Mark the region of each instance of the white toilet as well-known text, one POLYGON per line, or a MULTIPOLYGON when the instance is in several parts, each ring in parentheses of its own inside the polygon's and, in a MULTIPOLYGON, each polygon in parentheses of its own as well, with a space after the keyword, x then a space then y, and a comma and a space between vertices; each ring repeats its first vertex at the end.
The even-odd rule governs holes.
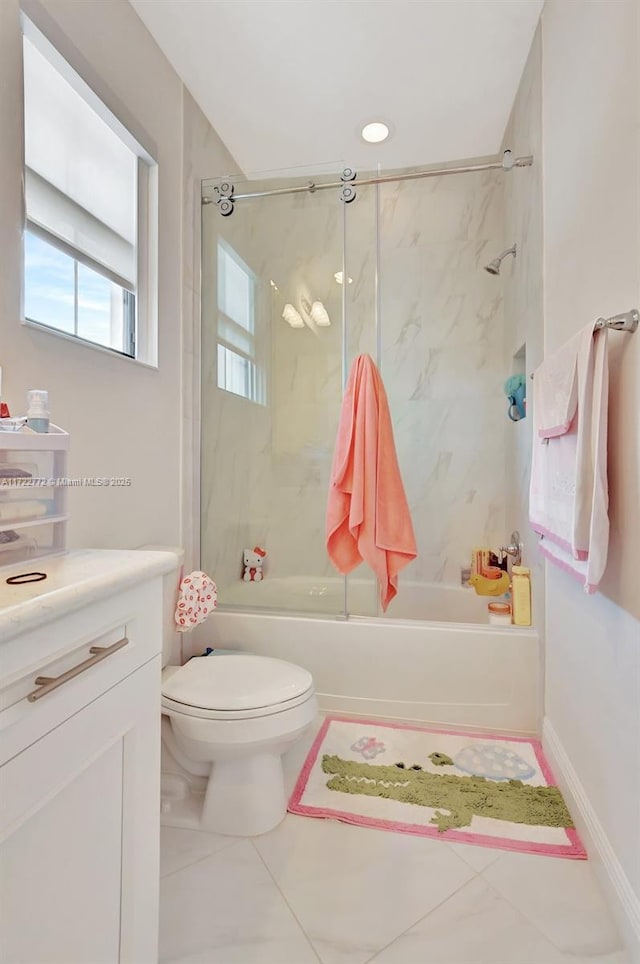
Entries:
MULTIPOLYGON (((276 826, 285 816, 287 802, 284 786, 282 756, 298 739, 315 719, 318 711, 311 673, 287 661, 242 653, 212 655, 191 659, 184 666, 170 664, 176 657, 176 633, 168 615, 175 609, 176 579, 174 572, 165 581, 165 636, 163 650, 162 695, 163 733, 163 751, 179 764, 187 776, 206 783, 201 813, 180 821, 182 826, 197 825, 202 830, 231 835, 250 836, 264 833, 276 826)), ((206 624, 215 636, 215 617, 214 613, 206 624)))

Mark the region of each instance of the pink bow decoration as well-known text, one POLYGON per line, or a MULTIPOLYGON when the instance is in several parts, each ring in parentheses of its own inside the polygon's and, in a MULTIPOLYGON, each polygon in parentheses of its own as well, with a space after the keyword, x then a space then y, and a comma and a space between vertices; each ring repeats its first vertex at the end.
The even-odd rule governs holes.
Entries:
POLYGON ((175 621, 178 632, 186 632, 203 622, 217 606, 217 586, 206 573, 199 571, 194 571, 184 578, 180 584, 177 604, 175 612, 175 621))

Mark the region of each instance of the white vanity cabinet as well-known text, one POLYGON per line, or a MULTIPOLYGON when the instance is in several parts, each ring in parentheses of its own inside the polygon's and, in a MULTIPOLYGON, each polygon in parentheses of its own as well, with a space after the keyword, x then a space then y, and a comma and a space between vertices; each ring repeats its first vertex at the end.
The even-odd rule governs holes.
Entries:
MULTIPOLYGON (((2 964, 152 964, 157 961, 159 829, 160 691, 162 636, 162 573, 147 578, 143 572, 130 577, 134 582, 96 598, 95 587, 87 604, 56 616, 4 642, 0 636, 0 949, 2 964)), ((162 557, 159 553, 120 553, 124 556, 162 557)), ((4 626, 0 609, 0 635, 4 626)), ((46 606, 46 593, 39 602, 46 606)))

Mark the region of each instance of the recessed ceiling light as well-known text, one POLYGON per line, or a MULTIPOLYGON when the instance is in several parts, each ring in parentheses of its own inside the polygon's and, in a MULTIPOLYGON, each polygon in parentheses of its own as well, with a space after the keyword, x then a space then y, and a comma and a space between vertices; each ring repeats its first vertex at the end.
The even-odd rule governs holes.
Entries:
POLYGON ((386 140, 389 136, 390 130, 388 125, 379 121, 374 121, 363 126, 361 133, 364 140, 369 143, 380 143, 386 140))

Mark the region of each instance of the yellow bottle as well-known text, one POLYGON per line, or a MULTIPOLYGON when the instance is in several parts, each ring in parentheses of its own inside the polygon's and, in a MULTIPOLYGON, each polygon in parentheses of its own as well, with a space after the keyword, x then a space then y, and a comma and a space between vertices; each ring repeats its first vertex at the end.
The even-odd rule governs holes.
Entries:
POLYGON ((531 590, 530 569, 522 566, 512 566, 512 602, 513 624, 519 626, 531 626, 531 590))

